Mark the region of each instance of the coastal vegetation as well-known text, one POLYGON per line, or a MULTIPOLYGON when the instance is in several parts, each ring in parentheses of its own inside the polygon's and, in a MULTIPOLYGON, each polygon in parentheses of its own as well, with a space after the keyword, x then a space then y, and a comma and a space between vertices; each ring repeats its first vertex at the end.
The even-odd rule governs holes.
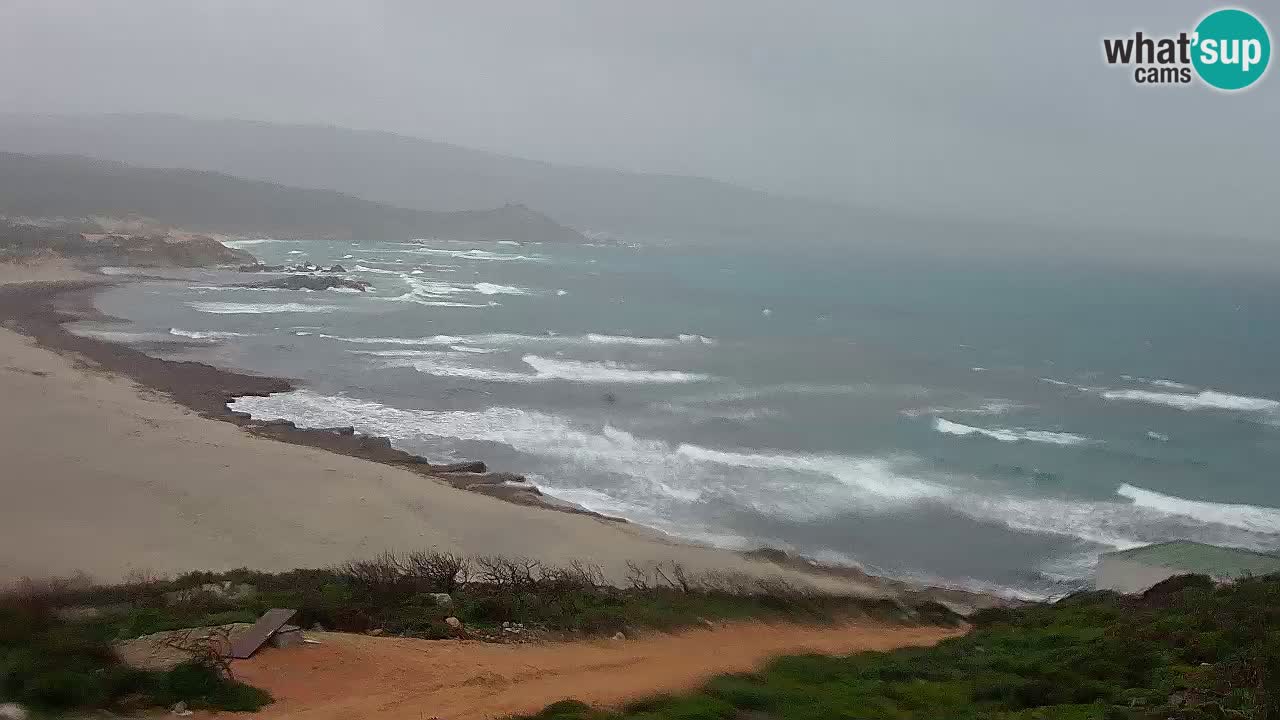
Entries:
POLYGON ((810 655, 780 658, 756 673, 717 677, 693 693, 642 700, 615 712, 595 709, 574 701, 558 702, 528 720, 824 720, 829 718, 1059 720, 1202 720, 1232 718, 1280 719, 1280 574, 1218 587, 1202 575, 1168 579, 1138 598, 1100 591, 1077 594, 1053 604, 984 611, 973 618, 974 631, 929 648, 836 657, 810 655))
MULTIPOLYGON (((79 580, 24 584, 0 600, 0 698, 42 709, 147 707, 181 702, 190 707, 250 711, 270 701, 269 695, 238 682, 216 655, 194 651, 190 660, 164 672, 127 667, 114 651, 119 641, 168 630, 250 622, 268 607, 297 608, 296 621, 307 628, 426 638, 460 637, 507 642, 562 639, 703 625, 731 619, 772 619, 820 623, 860 618, 905 625, 958 625, 961 620, 942 605, 826 595, 776 580, 720 574, 693 575, 677 565, 635 566, 620 588, 591 565, 551 566, 523 558, 463 557, 442 552, 391 553, 326 569, 267 573, 244 570, 188 574, 172 580, 143 578, 106 587, 79 580)), ((935 646, 837 657, 807 655, 777 658, 757 672, 716 677, 692 693, 643 699, 616 710, 597 709, 569 699, 550 706, 528 720, 808 720, 822 718, 999 718, 1005 720, 1194 720, 1280 717, 1280 574, 1218 587, 1205 576, 1173 577, 1139 596, 1084 591, 1051 604, 991 608, 968 618, 972 631, 935 646)))
POLYGON ((461 556, 445 553, 385 554, 333 568, 270 573, 245 570, 191 573, 172 580, 145 578, 107 587, 76 579, 23 584, 0 599, 0 699, 51 709, 170 704, 181 701, 190 706, 250 711, 268 701, 267 695, 236 682, 214 652, 198 645, 188 647, 192 660, 164 673, 128 668, 112 649, 118 642, 166 631, 249 623, 270 607, 297 609, 294 621, 307 628, 424 638, 463 637, 495 641, 554 640, 696 626, 737 619, 770 619, 822 623, 854 618, 923 625, 957 625, 960 618, 941 604, 925 601, 911 606, 894 600, 826 595, 776 579, 761 579, 725 573, 695 575, 676 564, 633 565, 622 587, 606 581, 599 568, 581 563, 555 567, 523 558, 461 556))

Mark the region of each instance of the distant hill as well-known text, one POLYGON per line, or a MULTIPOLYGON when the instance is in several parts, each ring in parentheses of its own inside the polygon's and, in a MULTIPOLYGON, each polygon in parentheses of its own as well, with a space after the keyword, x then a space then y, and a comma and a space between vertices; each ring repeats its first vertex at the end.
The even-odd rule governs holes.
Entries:
POLYGON ((330 190, 303 189, 197 170, 141 168, 116 162, 80 157, 0 153, 0 215, 39 217, 140 216, 195 231, 237 234, 262 234, 283 237, 318 237, 382 239, 427 237, 466 240, 508 239, 544 242, 582 242, 585 237, 522 205, 510 204, 495 209, 437 212, 401 208, 368 201, 330 190))
POLYGON ((581 229, 622 232, 699 234, 841 232, 864 226, 868 214, 833 204, 779 196, 705 178, 637 173, 539 162, 389 133, 307 125, 286 125, 234 120, 206 120, 164 115, 31 116, 0 114, 0 151, 89 155, 143 166, 195 168, 295 186, 335 190, 377 202, 421 210, 457 210, 523 203, 546 213, 557 221, 581 229))

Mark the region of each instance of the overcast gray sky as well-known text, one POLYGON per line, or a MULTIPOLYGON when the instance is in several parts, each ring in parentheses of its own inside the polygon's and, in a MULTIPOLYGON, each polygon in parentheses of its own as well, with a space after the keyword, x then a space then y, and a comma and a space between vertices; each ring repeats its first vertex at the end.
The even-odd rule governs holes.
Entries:
MULTIPOLYGON (((308 0, 124 1, 0 0, 0 109, 27 112, 153 111, 382 129, 552 161, 716 177, 772 190, 871 205, 998 218, 1240 235, 1279 241, 1280 80, 1275 69, 1249 92, 1227 95, 1198 86, 1136 87, 1130 71, 1102 63, 1101 37, 1189 30, 1214 4, 1182 2, 880 2, 777 0, 538 0, 426 2, 308 0)), ((1253 8, 1276 36, 1280 10, 1260 5, 1253 8)))

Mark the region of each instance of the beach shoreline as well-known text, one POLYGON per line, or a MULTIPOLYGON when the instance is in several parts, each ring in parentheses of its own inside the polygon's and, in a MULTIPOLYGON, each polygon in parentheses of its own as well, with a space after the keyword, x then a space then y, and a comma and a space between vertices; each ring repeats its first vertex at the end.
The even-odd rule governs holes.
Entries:
MULTIPOLYGON (((356 434, 348 428, 304 429, 283 421, 261 422, 229 409, 227 403, 237 397, 291 391, 296 385, 288 379, 246 374, 196 362, 159 359, 133 348, 71 332, 64 325, 73 321, 119 322, 97 310, 92 299, 103 289, 127 281, 82 274, 45 279, 37 273, 0 282, 0 324, 87 374, 128 380, 133 393, 154 396, 146 399, 175 407, 195 420, 220 426, 230 433, 274 447, 280 455, 293 455, 288 446, 323 456, 344 456, 353 462, 417 479, 418 489, 428 494, 448 493, 448 497, 471 496, 491 515, 506 515, 494 505, 520 511, 521 519, 503 518, 503 523, 537 518, 536 524, 550 527, 551 549, 521 541, 518 524, 512 541, 494 543, 491 536, 479 547, 452 534, 445 543, 425 543, 433 546, 452 545, 471 554, 497 546, 501 553, 536 557, 548 563, 584 558, 602 565, 609 577, 619 577, 626 562, 680 562, 697 571, 744 572, 753 575, 782 575, 829 591, 888 597, 927 594, 957 606, 980 607, 1005 602, 1002 598, 960 589, 935 588, 867 574, 855 568, 827 567, 779 551, 763 549, 745 553, 694 544, 621 520, 549 501, 530 486, 497 485, 468 487, 433 474, 440 471, 420 457, 392 448, 389 440, 356 434), (575 542, 580 536, 602 533, 595 541, 575 542)), ((403 542, 389 539, 378 544, 362 532, 363 538, 352 546, 328 549, 321 562, 307 557, 311 552, 285 556, 274 562, 221 561, 217 562, 183 561, 170 568, 146 566, 148 572, 252 566, 271 569, 326 565, 388 549, 405 549, 403 542)), ((61 573, 87 569, 93 575, 122 576, 117 572, 62 566, 61 573)), ((0 559, 0 578, 22 576, 0 559)), ((129 562, 130 573, 143 565, 129 562)), ((421 501, 411 500, 408 505, 422 507, 421 501)))
POLYGON ((252 433, 278 441, 315 448, 403 468, 439 482, 511 502, 563 512, 578 513, 616 522, 627 522, 621 518, 604 515, 544 496, 536 486, 524 481, 514 482, 512 473, 488 474, 482 461, 438 465, 421 456, 395 449, 387 437, 363 435, 352 428, 300 428, 288 420, 258 420, 227 406, 238 398, 288 392, 298 388, 292 379, 238 372, 195 361, 178 361, 154 357, 129 346, 72 332, 66 328, 67 323, 87 321, 100 323, 123 322, 99 312, 93 301, 98 292, 126 281, 104 278, 0 285, 0 322, 21 334, 31 337, 39 346, 63 354, 70 353, 89 361, 97 369, 128 377, 140 385, 162 393, 205 418, 230 423, 252 433))

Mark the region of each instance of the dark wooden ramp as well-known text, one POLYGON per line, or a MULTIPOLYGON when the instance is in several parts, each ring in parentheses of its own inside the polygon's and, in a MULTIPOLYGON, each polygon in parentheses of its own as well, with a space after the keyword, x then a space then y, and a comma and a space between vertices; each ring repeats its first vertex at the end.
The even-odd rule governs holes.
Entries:
POLYGON ((298 612, 292 609, 271 609, 264 614, 246 633, 233 642, 228 655, 234 659, 245 659, 249 658, 298 612))

